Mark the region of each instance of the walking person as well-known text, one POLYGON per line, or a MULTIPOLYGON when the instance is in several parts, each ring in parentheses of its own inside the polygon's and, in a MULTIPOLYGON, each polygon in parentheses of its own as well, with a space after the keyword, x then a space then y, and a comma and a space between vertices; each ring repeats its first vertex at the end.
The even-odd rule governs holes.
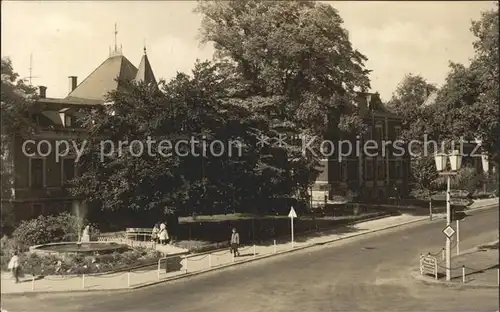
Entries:
POLYGON ((160 244, 165 245, 168 239, 168 234, 165 223, 161 223, 160 227, 159 236, 160 244))
POLYGON ((156 223, 153 228, 152 231, 151 238, 152 242, 157 243, 158 241, 158 235, 160 228, 159 230, 159 225, 160 224, 156 223))
POLYGON ((8 264, 8 269, 12 271, 13 278, 14 278, 16 283, 19 283, 20 264, 20 260, 18 256, 17 251, 15 251, 8 264))
POLYGON ((231 247, 230 248, 231 253, 233 253, 235 257, 240 255, 238 248, 240 242, 239 237, 239 233, 235 230, 237 229, 233 228, 230 242, 231 247))

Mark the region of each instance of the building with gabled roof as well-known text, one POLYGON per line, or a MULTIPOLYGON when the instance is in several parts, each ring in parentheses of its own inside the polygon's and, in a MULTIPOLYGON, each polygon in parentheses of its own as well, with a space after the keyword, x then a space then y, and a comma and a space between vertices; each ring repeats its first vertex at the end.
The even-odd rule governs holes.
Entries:
MULTIPOLYGON (((77 76, 69 76, 69 91, 67 96, 63 98, 52 98, 47 96, 47 88, 39 85, 39 98, 35 104, 36 112, 31 116, 40 129, 33 138, 21 137, 15 138, 12 148, 14 154, 12 167, 14 171, 11 192, 11 198, 2 198, 2 204, 14 204, 17 219, 24 219, 57 212, 71 208, 75 199, 67 190, 68 182, 78 174, 78 169, 75 163, 75 156, 66 156, 56 161, 54 151, 45 157, 39 155, 36 144, 44 140, 50 143, 53 150, 57 140, 75 140, 85 135, 87 130, 81 127, 79 121, 85 110, 108 102, 106 98, 109 92, 120 89, 122 81, 132 81, 149 84, 158 89, 158 85, 145 49, 138 68, 123 55, 121 50, 116 47, 110 53, 108 58, 79 83, 77 76)), ((46 153, 48 144, 41 147, 42 154, 46 153)))
POLYGON ((383 103, 378 93, 359 92, 356 97, 355 104, 367 129, 366 133, 362 136, 340 137, 335 134, 329 139, 335 144, 334 151, 321 161, 320 173, 310 191, 312 200, 311 205, 317 207, 340 204, 346 201, 385 202, 390 198, 405 196, 409 192, 410 160, 407 152, 402 156, 396 153, 392 145, 384 146, 384 142, 394 142, 399 139, 402 129, 401 119, 389 110, 383 103), (337 144, 342 141, 349 141, 353 149, 350 155, 340 155, 338 150, 341 146, 337 144), (378 147, 375 153, 373 148, 369 150, 377 156, 365 155, 364 144, 369 141, 376 142, 378 147), (356 151, 357 146, 360 146, 360 152, 356 151), (344 197, 344 201, 337 199, 344 197))

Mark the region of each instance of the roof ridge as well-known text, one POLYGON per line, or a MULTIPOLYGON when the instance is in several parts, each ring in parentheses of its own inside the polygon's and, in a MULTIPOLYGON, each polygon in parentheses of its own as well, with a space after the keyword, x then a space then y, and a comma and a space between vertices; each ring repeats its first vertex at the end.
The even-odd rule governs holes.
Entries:
POLYGON ((88 75, 75 89, 70 92, 66 98, 70 98, 73 97, 78 98, 97 99, 102 100, 106 97, 108 93, 119 88, 121 79, 128 79, 132 80, 137 74, 137 68, 123 55, 115 55, 109 57, 88 75))
POLYGON ((98 66, 89 74, 88 74, 86 78, 81 81, 66 97, 67 98, 69 98, 74 91, 81 85, 91 77, 103 64, 107 62, 110 58, 122 56, 120 55, 116 55, 114 56, 110 56, 107 58, 98 66))

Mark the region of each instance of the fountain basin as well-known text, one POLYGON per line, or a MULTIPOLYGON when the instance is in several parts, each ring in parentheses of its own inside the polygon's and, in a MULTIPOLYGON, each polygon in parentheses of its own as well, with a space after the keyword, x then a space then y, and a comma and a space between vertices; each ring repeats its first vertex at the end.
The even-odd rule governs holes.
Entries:
POLYGON ((87 242, 83 243, 75 242, 60 242, 56 243, 49 243, 30 247, 30 252, 40 254, 77 254, 92 255, 96 253, 102 254, 106 254, 116 252, 123 252, 128 250, 129 246, 124 244, 120 244, 111 242, 87 242))

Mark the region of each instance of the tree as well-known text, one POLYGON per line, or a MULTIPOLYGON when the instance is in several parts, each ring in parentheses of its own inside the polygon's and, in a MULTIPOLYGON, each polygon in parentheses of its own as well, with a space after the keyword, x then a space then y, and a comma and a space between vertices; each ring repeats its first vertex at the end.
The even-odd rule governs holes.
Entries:
POLYGON ((284 163, 275 160, 284 157, 269 147, 260 147, 256 136, 269 131, 268 122, 240 105, 236 105, 230 93, 235 89, 234 82, 224 71, 223 63, 197 62, 191 76, 181 73, 162 87, 163 92, 157 92, 145 85, 124 82, 125 89, 113 92, 108 96, 112 105, 96 108, 87 122, 91 130, 87 145, 91 147, 81 160, 85 173, 76 180, 72 189, 73 193, 100 204, 105 211, 117 211, 127 215, 130 211, 152 212, 157 218, 164 213, 174 215, 198 213, 209 214, 237 208, 247 209, 252 204, 259 207, 259 197, 290 192, 290 187, 283 186, 283 173, 280 167, 273 165, 284 163), (134 157, 130 151, 107 153, 102 160, 101 142, 104 137, 116 147, 121 142, 137 140, 147 146, 147 140, 153 142, 152 153, 145 151, 134 157), (212 151, 202 152, 216 140, 222 142, 230 142, 221 156, 213 155, 212 151), (170 142, 171 146, 160 153, 158 149, 160 141, 170 142), (181 139, 193 143, 188 146, 182 146, 180 152, 175 146, 181 139))
POLYGON ((213 42, 218 59, 229 59, 234 66, 234 71, 245 83, 245 89, 241 92, 247 96, 261 96, 266 98, 275 116, 282 120, 295 122, 302 128, 308 128, 315 134, 322 133, 326 130, 325 117, 332 113, 340 114, 344 105, 353 103, 355 91, 366 91, 369 87, 368 70, 364 69, 365 56, 353 48, 348 38, 348 33, 342 26, 343 21, 336 10, 332 6, 311 1, 290 2, 284 1, 218 1, 214 2, 199 2, 198 9, 203 15, 201 37, 204 42, 213 42))
POLYGON ((404 130, 402 134, 403 138, 408 140, 415 139, 422 139, 422 134, 433 134, 433 116, 432 107, 423 106, 424 103, 431 94, 437 90, 436 86, 427 82, 423 77, 409 73, 399 84, 388 103, 388 107, 401 118, 404 130))
MULTIPOLYGON (((423 142, 425 134, 429 140, 435 135, 434 106, 424 106, 423 104, 431 94, 437 90, 435 86, 427 82, 425 78, 410 73, 399 83, 387 106, 400 117, 404 128, 401 138, 407 141, 416 140, 423 142)), ((430 199, 434 180, 438 177, 435 167, 432 150, 424 150, 423 144, 412 145, 411 170, 412 175, 411 179, 415 187, 414 191, 430 199)))
POLYGON ((474 43, 475 54, 469 67, 459 64, 450 64, 451 69, 445 84, 441 89, 437 101, 437 108, 440 113, 446 112, 447 121, 441 123, 440 134, 443 139, 456 139, 460 137, 477 138, 482 141, 482 145, 489 153, 492 159, 498 162, 500 144, 499 146, 500 126, 497 117, 499 113, 498 106, 499 55, 498 34, 499 30, 498 11, 498 2, 496 9, 484 12, 481 19, 472 23, 471 30, 477 39, 474 43))
POLYGON ((1 218, 2 222, 1 227, 3 230, 5 226, 11 226, 14 221, 13 208, 10 202, 15 177, 14 164, 12 156, 12 151, 15 138, 31 135, 36 130, 36 126, 31 122, 30 115, 30 111, 36 98, 36 90, 31 86, 26 85, 23 80, 19 79, 19 75, 14 70, 10 58, 2 58, 1 61, 1 163, 0 169, 1 179, 2 217, 1 218))
MULTIPOLYGON (((357 91, 365 91, 370 87, 368 75, 370 71, 365 68, 366 57, 354 48, 349 40, 347 31, 342 27, 343 21, 337 10, 330 5, 311 1, 200 1, 196 10, 203 15, 201 34, 201 41, 213 43, 216 51, 215 56, 216 60, 228 63, 228 74, 240 82, 234 94, 240 105, 248 108, 255 114, 270 121, 271 135, 277 136, 281 134, 288 138, 303 134, 314 136, 334 138, 343 133, 349 134, 362 132, 363 124, 354 102, 357 91)), ((287 140, 287 146, 282 148, 286 154, 285 160, 292 159, 296 161, 287 165, 274 165, 289 171, 294 166, 293 174, 289 176, 298 187, 299 193, 306 194, 308 185, 314 181, 318 159, 311 156, 303 160, 300 146, 291 140, 287 140)))

